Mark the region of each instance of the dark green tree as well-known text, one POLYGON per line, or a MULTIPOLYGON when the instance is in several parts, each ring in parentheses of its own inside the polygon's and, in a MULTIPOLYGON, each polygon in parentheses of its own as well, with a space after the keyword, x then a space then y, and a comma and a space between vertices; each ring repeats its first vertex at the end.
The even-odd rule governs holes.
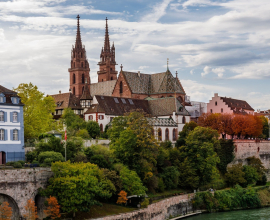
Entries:
POLYGON ((196 122, 191 121, 191 122, 185 124, 182 131, 180 133, 179 131, 179 136, 177 140, 175 145, 176 147, 180 147, 185 145, 186 141, 185 142, 187 135, 188 137, 189 132, 192 131, 198 126, 196 122))
POLYGON ((94 139, 100 136, 100 129, 99 124, 95 121, 88 121, 86 124, 86 128, 90 136, 94 139))
POLYGON ((218 145, 215 149, 215 150, 217 154, 220 159, 220 163, 217 166, 219 170, 222 174, 225 174, 227 169, 227 165, 231 162, 233 161, 234 157, 234 149, 235 149, 234 145, 233 140, 229 140, 221 139, 219 140, 220 144, 220 148, 218 145))
POLYGON ((229 186, 235 186, 236 184, 241 185, 247 184, 246 183, 247 181, 245 179, 245 174, 243 170, 243 167, 241 163, 235 165, 233 165, 226 170, 228 170, 226 174, 225 173, 226 182, 227 182, 229 186))

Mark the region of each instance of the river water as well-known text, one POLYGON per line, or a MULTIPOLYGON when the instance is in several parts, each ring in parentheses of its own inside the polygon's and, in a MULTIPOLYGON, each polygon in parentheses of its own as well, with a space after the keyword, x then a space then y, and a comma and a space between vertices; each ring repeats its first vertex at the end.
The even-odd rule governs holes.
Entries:
POLYGON ((270 220, 270 208, 264 208, 260 209, 256 209, 244 210, 225 212, 221 212, 213 213, 201 214, 196 216, 185 218, 188 220, 270 220))

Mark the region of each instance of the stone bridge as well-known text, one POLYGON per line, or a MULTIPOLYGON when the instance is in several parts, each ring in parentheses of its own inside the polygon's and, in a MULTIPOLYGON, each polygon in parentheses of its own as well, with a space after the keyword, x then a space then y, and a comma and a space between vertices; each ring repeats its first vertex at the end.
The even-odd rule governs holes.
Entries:
POLYGON ((27 169, 0 169, 0 202, 7 201, 12 208, 13 215, 11 220, 17 220, 25 214, 25 207, 27 203, 27 200, 32 199, 34 200, 37 207, 39 216, 43 214, 44 199, 37 195, 39 188, 45 188, 48 180, 53 174, 50 168, 31 168, 27 169))

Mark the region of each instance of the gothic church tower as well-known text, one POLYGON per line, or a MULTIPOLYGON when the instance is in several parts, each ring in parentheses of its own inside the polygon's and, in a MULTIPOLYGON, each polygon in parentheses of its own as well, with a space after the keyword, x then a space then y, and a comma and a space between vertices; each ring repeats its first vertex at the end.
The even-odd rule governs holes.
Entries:
POLYGON ((114 43, 111 48, 110 45, 109 35, 108 28, 108 19, 106 18, 105 36, 104 47, 103 46, 101 51, 100 58, 100 62, 98 63, 99 67, 99 71, 97 72, 98 76, 98 82, 102 82, 112 80, 116 80, 117 78, 117 73, 118 73, 115 69, 115 65, 117 65, 115 59, 115 50, 114 43))
POLYGON ((80 16, 78 14, 77 19, 77 32, 75 46, 76 47, 72 46, 71 57, 71 66, 68 70, 70 74, 70 91, 79 98, 83 95, 84 88, 86 82, 89 86, 90 84, 90 74, 89 76, 90 69, 86 54, 85 46, 83 45, 82 45, 80 29, 80 25, 79 20, 80 16))

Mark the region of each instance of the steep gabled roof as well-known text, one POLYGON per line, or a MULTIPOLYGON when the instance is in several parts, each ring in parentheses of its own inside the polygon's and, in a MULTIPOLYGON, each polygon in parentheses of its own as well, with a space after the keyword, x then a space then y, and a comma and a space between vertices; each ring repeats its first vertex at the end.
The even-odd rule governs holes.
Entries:
POLYGON ((93 99, 90 93, 90 92, 87 82, 84 87, 83 93, 80 99, 83 100, 92 100, 93 99))
POLYGON ((245 112, 242 110, 247 110, 254 111, 254 110, 247 102, 243 100, 239 100, 225 97, 220 97, 228 106, 229 107, 237 113, 245 112))
POLYGON ((185 92, 178 78, 173 77, 173 76, 170 71, 159 73, 152 74, 148 74, 133 72, 122 71, 127 83, 130 88, 132 93, 135 94, 148 94, 171 93, 175 93, 173 92, 185 94, 185 92))
POLYGON ((117 80, 111 80, 109 81, 102 82, 91 84, 90 87, 90 92, 93 97, 96 95, 101 95, 108 96, 112 95, 113 91, 114 88, 117 80))
POLYGON ((71 93, 63 93, 59 94, 51 95, 54 99, 56 104, 56 110, 61 109, 67 108, 76 109, 82 109, 82 108, 80 104, 80 99, 76 97, 76 96, 71 93))
POLYGON ((6 93, 13 94, 17 95, 18 94, 14 91, 8 89, 3 86, 0 85, 0 93, 6 93))

